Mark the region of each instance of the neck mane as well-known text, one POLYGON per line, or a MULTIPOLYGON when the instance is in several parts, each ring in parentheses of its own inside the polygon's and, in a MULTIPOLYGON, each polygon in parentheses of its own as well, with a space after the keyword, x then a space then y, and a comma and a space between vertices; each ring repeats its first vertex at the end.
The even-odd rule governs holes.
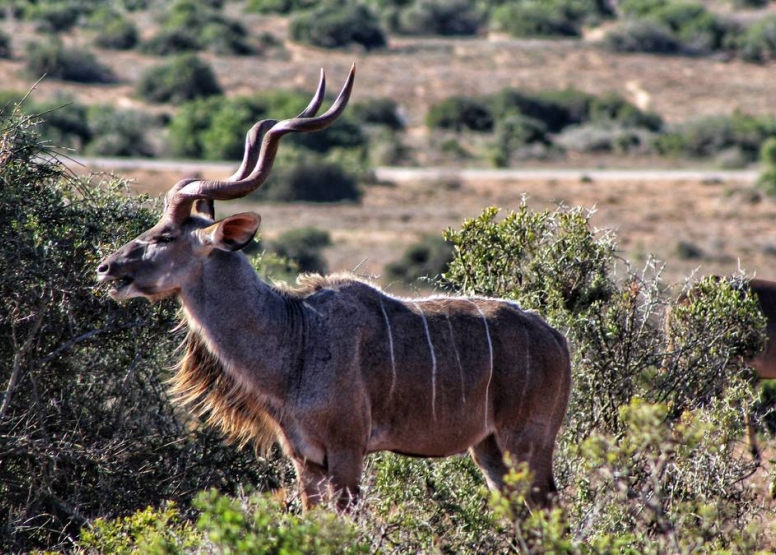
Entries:
POLYGON ((278 424, 270 415, 262 402, 246 388, 242 386, 230 376, 216 356, 207 348, 206 343, 199 333, 182 321, 181 325, 187 327, 187 333, 180 347, 184 354, 175 367, 176 372, 169 382, 174 401, 190 408, 198 415, 224 432, 228 441, 238 443, 241 447, 250 442, 262 453, 267 453, 278 438, 278 424))

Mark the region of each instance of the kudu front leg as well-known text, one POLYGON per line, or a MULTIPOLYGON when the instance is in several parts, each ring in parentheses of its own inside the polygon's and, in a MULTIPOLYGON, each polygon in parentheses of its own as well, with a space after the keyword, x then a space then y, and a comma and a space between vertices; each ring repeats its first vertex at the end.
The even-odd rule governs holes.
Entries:
POLYGON ((322 466, 310 461, 293 459, 299 485, 302 504, 305 510, 312 508, 325 499, 325 495, 327 490, 328 480, 326 469, 322 466))
POLYGON ((356 453, 351 450, 335 450, 327 453, 325 466, 308 461, 294 461, 298 478, 300 483, 303 506, 308 509, 327 499, 336 501, 338 509, 346 510, 357 501, 360 493, 360 482, 363 465, 363 455, 356 453))

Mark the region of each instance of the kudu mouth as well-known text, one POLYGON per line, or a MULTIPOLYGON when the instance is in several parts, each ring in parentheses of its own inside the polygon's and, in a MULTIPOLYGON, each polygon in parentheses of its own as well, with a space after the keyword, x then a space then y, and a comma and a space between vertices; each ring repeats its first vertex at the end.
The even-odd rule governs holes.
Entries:
POLYGON ((116 300, 124 297, 136 279, 130 274, 116 275, 116 266, 108 259, 101 262, 97 269, 97 281, 101 284, 109 284, 110 287, 108 292, 111 297, 116 300))

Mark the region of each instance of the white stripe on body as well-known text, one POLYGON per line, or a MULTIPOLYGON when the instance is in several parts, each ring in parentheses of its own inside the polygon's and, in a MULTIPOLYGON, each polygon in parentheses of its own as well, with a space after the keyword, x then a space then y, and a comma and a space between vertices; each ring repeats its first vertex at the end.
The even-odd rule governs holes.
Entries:
POLYGON ((436 376, 437 364, 428 324, 426 317, 421 308, 418 304, 413 302, 420 314, 422 318, 426 336, 430 351, 432 362, 432 414, 435 421, 436 419, 436 410, 435 406, 436 394, 436 376))
POLYGON ((392 381, 388 399, 392 398, 396 383, 396 370, 394 346, 392 331, 387 313, 381 300, 380 305, 384 318, 388 335, 388 340, 391 359, 392 377, 392 381))
POLYGON ((453 327, 448 315, 446 315, 448 325, 451 339, 451 343, 453 347, 459 369, 461 381, 461 386, 462 400, 463 404, 466 404, 465 387, 465 381, 464 372, 462 366, 458 349, 455 341, 453 327))
POLYGON ((485 411, 485 430, 488 431, 488 418, 489 402, 488 398, 489 392, 489 388, 493 375, 494 368, 493 349, 489 326, 487 319, 478 304, 471 300, 468 301, 476 307, 482 319, 485 326, 485 330, 489 349, 489 374, 485 394, 484 413, 485 411))

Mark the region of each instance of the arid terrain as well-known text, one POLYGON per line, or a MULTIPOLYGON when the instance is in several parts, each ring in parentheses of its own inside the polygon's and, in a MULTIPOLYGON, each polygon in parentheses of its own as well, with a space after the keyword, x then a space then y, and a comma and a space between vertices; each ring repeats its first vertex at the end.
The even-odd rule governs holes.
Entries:
MULTIPOLYGON (((380 277, 385 264, 399 258, 404 248, 424 234, 439 234, 448 227, 457 228, 464 219, 476 216, 487 206, 499 206, 506 212, 517 207, 525 195, 530 206, 537 210, 552 209, 559 205, 580 206, 593 211, 592 222, 597 228, 612 230, 617 236, 622 258, 631 262, 635 269, 641 268, 650 254, 666 264, 664 275, 668 283, 680 282, 694 272, 730 274, 742 269, 763 278, 776 278, 776 237, 772 234, 776 215, 776 202, 763 198, 752 190, 752 172, 724 173, 714 179, 670 177, 664 179, 651 175, 635 179, 629 171, 623 178, 599 172, 584 177, 543 178, 539 177, 470 179, 451 177, 454 173, 440 177, 414 178, 409 174, 389 184, 368 186, 361 204, 270 203, 236 202, 218 204, 219 211, 223 214, 253 209, 262 214, 262 236, 271 239, 287 229, 310 225, 331 231, 334 245, 325 251, 332 271, 355 271, 361 274, 380 277)), ((134 179, 138 190, 159 195, 180 177, 182 171, 133 170, 120 169, 117 174, 134 179)), ((204 177, 223 177, 230 172, 223 167, 204 166, 204 177)), ((393 175, 388 169, 377 174, 393 175)))
MULTIPOLYGON (((616 231, 623 257, 639 267, 651 253, 667 263, 666 278, 678 282, 690 273, 732 273, 741 268, 760 277, 776 277, 776 240, 773 236, 776 203, 753 192, 753 171, 718 179, 628 177, 620 179, 584 179, 578 177, 513 179, 407 178, 380 186, 369 186, 361 204, 322 205, 304 204, 248 206, 263 213, 263 233, 270 238, 288 228, 311 225, 331 231, 335 245, 327 250, 330 270, 351 270, 379 276, 385 263, 399 258, 404 248, 422 234, 437 233, 479 213, 487 205, 515 208, 525 194, 535 208, 551 208, 559 203, 595 209, 594 225, 616 231)), ((324 51, 287 42, 287 23, 281 18, 246 16, 243 23, 256 32, 271 32, 283 45, 257 57, 218 57, 203 53, 229 96, 282 88, 311 90, 320 67, 325 67, 333 89, 338 86, 353 61, 358 67, 354 98, 389 97, 396 100, 409 125, 404 142, 416 149, 415 158, 420 169, 435 164, 422 149, 431 140, 423 122, 428 105, 454 94, 476 95, 494 92, 508 86, 532 91, 572 86, 591 93, 618 92, 642 108, 656 111, 670 123, 738 110, 754 114, 776 114, 773 65, 756 65, 716 58, 669 57, 609 54, 593 42, 520 40, 497 37, 469 39, 392 39, 388 51, 369 53, 358 50, 324 51)), ((43 80, 33 94, 41 100, 66 92, 79 101, 169 111, 171 106, 148 107, 134 96, 133 85, 145 69, 159 63, 161 59, 132 52, 99 52, 100 60, 112 67, 121 81, 116 85, 90 86, 43 80)), ((650 169, 704 165, 667 159, 585 157, 527 163, 525 167, 650 169)), ((137 189, 159 194, 181 177, 181 170, 160 171, 122 168, 117 173, 136 180, 137 189)), ((23 60, 0 60, 3 88, 28 90, 34 82, 23 75, 23 60)), ((17 26, 5 31, 18 39, 17 51, 34 35, 17 26)), ((205 176, 224 177, 229 170, 206 167, 205 176)), ((220 210, 232 212, 246 207, 233 202, 220 210)), ((75 42, 86 39, 77 35, 67 40, 75 42)))

